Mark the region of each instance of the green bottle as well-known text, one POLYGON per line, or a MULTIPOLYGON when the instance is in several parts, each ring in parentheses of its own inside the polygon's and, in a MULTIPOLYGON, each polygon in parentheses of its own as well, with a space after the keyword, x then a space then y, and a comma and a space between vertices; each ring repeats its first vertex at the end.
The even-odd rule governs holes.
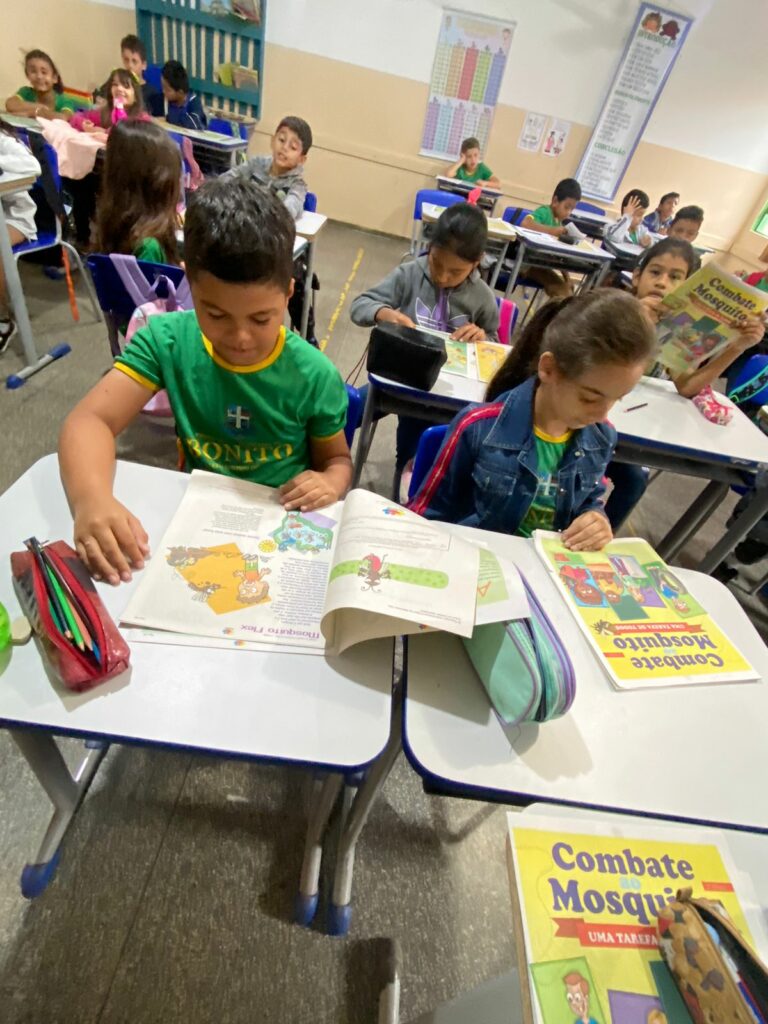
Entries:
POLYGON ((0 651, 4 650, 11 642, 11 625, 9 616, 4 606, 0 602, 0 651))

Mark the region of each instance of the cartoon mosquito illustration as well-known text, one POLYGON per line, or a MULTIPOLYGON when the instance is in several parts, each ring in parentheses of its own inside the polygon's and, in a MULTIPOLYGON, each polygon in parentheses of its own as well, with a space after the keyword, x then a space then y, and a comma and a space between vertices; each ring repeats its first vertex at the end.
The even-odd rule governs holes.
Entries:
POLYGON ((358 576, 363 578, 364 582, 361 588, 362 591, 377 591, 382 580, 391 578, 391 574, 389 568, 385 567, 386 555, 380 558, 373 554, 369 554, 360 559, 360 567, 358 571, 358 576))

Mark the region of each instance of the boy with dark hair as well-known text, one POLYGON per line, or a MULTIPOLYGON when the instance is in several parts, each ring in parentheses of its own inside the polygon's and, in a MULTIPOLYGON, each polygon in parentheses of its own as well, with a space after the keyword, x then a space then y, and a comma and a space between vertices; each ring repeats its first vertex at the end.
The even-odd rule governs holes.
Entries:
POLYGON ((221 473, 279 488, 285 510, 309 511, 329 504, 344 496, 351 479, 351 461, 344 433, 348 399, 339 372, 323 354, 282 326, 292 288, 293 224, 283 205, 270 193, 249 181, 220 177, 207 180, 191 197, 185 220, 185 259, 195 310, 154 317, 132 339, 113 367, 67 417, 60 434, 59 455, 62 479, 73 512, 76 548, 92 574, 114 584, 131 579, 131 569, 142 568, 149 541, 141 524, 112 494, 116 437, 136 418, 152 393, 165 389, 175 418, 179 450, 185 467, 221 473))
POLYGON ((694 205, 690 205, 681 208, 676 214, 669 228, 668 237, 679 238, 693 243, 698 236, 704 217, 704 212, 702 208, 694 205))
POLYGON ((651 245, 653 240, 649 231, 643 224, 643 218, 649 206, 650 202, 648 195, 642 189, 631 189, 622 200, 620 218, 605 227, 604 238, 618 244, 626 242, 644 247, 651 245))
MULTIPOLYGON (((559 239, 567 235, 567 230, 563 223, 573 212, 582 195, 581 187, 576 179, 568 178, 561 180, 555 188, 550 204, 540 206, 524 219, 522 227, 552 235, 559 239)), ((568 274, 545 268, 531 268, 523 265, 521 272, 529 280, 541 286, 550 298, 563 298, 573 294, 573 290, 568 274)))
POLYGON ((461 142, 460 159, 445 171, 447 177, 473 183, 483 183, 493 188, 500 188, 499 180, 488 166, 481 161, 480 141, 474 137, 468 137, 461 142))
POLYGON ((301 218, 307 193, 307 187, 303 175, 303 168, 313 141, 311 129, 307 121, 295 116, 287 116, 282 118, 271 140, 271 155, 255 156, 230 173, 234 176, 252 180, 275 193, 285 205, 294 220, 301 218))
POLYGON ((144 73, 147 68, 147 62, 146 49, 143 42, 134 33, 124 36, 120 43, 122 64, 125 69, 131 72, 141 84, 144 109, 154 117, 161 117, 164 112, 164 105, 162 92, 145 80, 144 73))
POLYGON ((671 224, 677 204, 681 196, 676 192, 671 192, 663 195, 660 200, 657 209, 643 219, 643 223, 649 231, 658 234, 666 235, 671 224))
POLYGON ((204 130, 207 126, 207 118, 200 97, 190 89, 189 77, 185 68, 179 61, 169 60, 164 64, 161 74, 162 92, 167 104, 166 118, 169 124, 189 129, 204 130))

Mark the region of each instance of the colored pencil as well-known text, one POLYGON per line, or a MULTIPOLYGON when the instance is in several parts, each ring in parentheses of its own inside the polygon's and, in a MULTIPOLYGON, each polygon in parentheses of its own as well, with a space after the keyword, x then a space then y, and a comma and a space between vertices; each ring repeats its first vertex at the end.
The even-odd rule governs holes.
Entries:
POLYGON ((68 625, 67 617, 47 573, 47 567, 37 538, 31 537, 24 542, 33 555, 39 570, 45 590, 62 626, 60 630, 67 640, 74 641, 74 637, 68 625))
POLYGON ((630 407, 623 411, 628 412, 635 411, 639 409, 647 407, 648 403, 643 403, 630 407))

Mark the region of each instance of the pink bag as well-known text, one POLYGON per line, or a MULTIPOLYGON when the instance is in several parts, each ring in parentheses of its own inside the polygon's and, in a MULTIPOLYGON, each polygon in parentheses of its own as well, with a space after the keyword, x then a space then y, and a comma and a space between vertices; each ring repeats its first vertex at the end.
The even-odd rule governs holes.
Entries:
POLYGON ((734 411, 734 405, 729 399, 715 393, 710 385, 706 385, 692 400, 695 406, 707 420, 718 425, 726 425, 731 421, 734 411))

